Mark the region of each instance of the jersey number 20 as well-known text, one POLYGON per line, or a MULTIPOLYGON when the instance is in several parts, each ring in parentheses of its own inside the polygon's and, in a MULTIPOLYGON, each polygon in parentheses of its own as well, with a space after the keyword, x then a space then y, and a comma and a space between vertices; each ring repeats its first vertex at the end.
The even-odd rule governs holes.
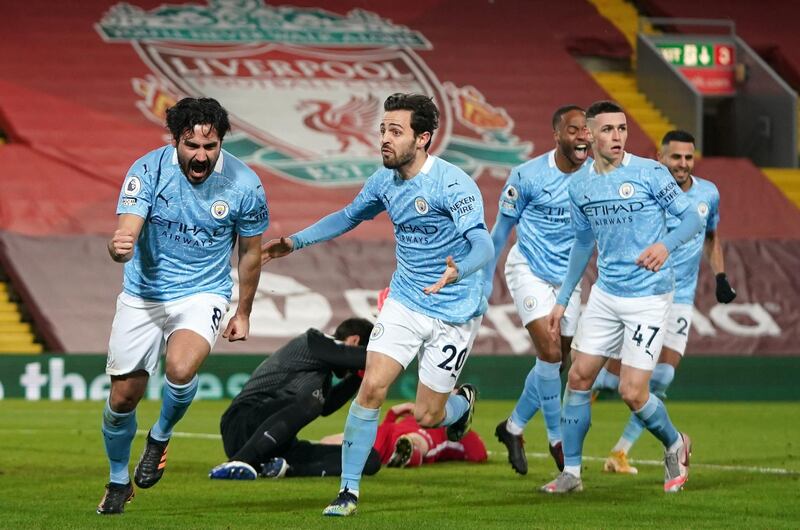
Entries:
POLYGON ((438 367, 447 371, 454 371, 459 372, 463 366, 466 359, 467 348, 466 348, 457 353, 457 349, 455 346, 448 344, 442 348, 443 353, 447 354, 448 356, 443 362, 437 365, 438 367), (450 364, 455 358, 455 362, 454 366, 450 364))

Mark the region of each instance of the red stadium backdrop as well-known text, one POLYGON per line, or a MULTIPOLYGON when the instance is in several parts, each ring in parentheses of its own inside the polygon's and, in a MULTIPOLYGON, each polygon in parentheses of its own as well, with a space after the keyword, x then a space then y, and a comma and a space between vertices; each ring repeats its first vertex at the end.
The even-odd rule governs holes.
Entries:
MULTIPOLYGON (((108 259, 104 243, 115 226, 114 209, 121 180, 133 160, 164 143, 163 112, 180 96, 215 96, 230 110, 234 128, 224 147, 249 163, 261 177, 269 199, 272 221, 267 237, 289 234, 348 202, 379 162, 376 131, 381 102, 391 92, 420 91, 434 96, 442 112, 441 128, 434 137, 433 152, 459 165, 477 181, 484 196, 488 225, 493 224, 499 192, 510 167, 551 148, 550 114, 565 103, 587 104, 607 97, 571 54, 626 58, 632 53, 623 36, 588 3, 522 0, 498 2, 438 0, 424 2, 301 0, 271 4, 255 0, 233 7, 221 1, 185 3, 144 0, 129 3, 89 0, 75 4, 33 0, 4 5, 1 25, 6 51, 0 55, 0 126, 10 141, 0 148, 0 256, 52 349, 70 352, 105 351, 122 269, 108 259)), ((699 164, 697 173, 716 182, 722 194, 722 231, 732 283, 740 293, 734 305, 715 306, 711 273, 703 268, 689 352, 713 354, 791 354, 797 352, 800 290, 795 276, 800 259, 800 214, 747 160, 709 159, 699 164)), ((252 319, 252 340, 220 351, 267 352, 309 326, 329 330, 350 314, 373 315, 376 292, 387 284, 395 264, 391 225, 384 214, 333 243, 316 246, 270 264, 264 271, 252 319)), ((526 353, 531 348, 498 272, 495 293, 474 351, 478 353, 526 353)), ((652 156, 655 148, 633 122, 628 145, 631 152, 652 156)))

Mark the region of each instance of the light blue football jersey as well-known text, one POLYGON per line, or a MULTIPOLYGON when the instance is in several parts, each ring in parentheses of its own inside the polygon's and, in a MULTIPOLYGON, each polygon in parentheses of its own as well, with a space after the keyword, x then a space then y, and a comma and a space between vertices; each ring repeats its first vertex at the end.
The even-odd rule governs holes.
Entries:
POLYGON ((650 245, 663 239, 667 232, 665 212, 678 216, 691 205, 665 166, 655 161, 626 153, 621 166, 606 174, 597 174, 593 164, 586 165, 572 177, 569 187, 572 221, 577 231, 591 229, 597 242, 598 286, 609 294, 622 297, 637 297, 668 293, 674 290, 674 275, 668 262, 656 273, 636 265, 636 259, 650 245))
MULTIPOLYGON (((691 240, 675 249, 668 259, 668 263, 672 266, 675 276, 675 293, 673 303, 692 304, 694 300, 699 270, 700 261, 703 254, 703 250, 706 233, 716 231, 719 221, 719 193, 716 187, 712 182, 692 176, 693 186, 684 194, 699 214, 703 228, 691 240)), ((668 213, 666 220, 668 231, 673 231, 680 223, 680 219, 668 213)))
POLYGON ((192 185, 179 168, 176 148, 168 145, 153 151, 136 161, 129 170, 119 196, 117 214, 135 214, 145 219, 132 259, 125 264, 123 288, 126 293, 148 300, 170 301, 198 293, 214 293, 230 299, 232 286, 230 257, 238 234, 247 237, 261 235, 269 225, 269 213, 264 190, 257 175, 241 161, 223 150, 211 175, 200 185, 192 185))
POLYGON ((451 323, 462 323, 485 312, 487 305, 482 288, 483 274, 480 270, 454 283, 447 285, 436 294, 426 295, 422 289, 438 282, 446 267, 446 257, 450 255, 457 264, 469 253, 470 245, 465 236, 466 232, 477 227, 485 229, 484 211, 481 193, 474 181, 459 168, 430 154, 418 175, 408 180, 401 179, 394 170, 380 168, 367 181, 358 195, 344 210, 351 219, 361 221, 368 220, 385 210, 394 225, 397 265, 390 284, 390 296, 414 311, 451 323))
MULTIPOLYGON (((499 213, 514 220, 516 224, 517 240, 516 244, 536 276, 554 285, 561 285, 566 274, 570 251, 574 241, 574 230, 570 221, 570 201, 568 191, 571 174, 566 174, 560 171, 555 162, 555 149, 512 169, 502 193, 499 203, 499 213)), ((591 164, 593 159, 589 158, 584 164, 591 164)))

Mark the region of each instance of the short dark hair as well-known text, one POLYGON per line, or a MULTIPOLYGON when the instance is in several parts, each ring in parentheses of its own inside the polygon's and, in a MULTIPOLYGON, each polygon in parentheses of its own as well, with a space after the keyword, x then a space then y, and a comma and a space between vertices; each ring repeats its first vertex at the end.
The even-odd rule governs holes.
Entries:
POLYGON ((430 132, 430 139, 425 146, 426 152, 431 144, 434 131, 439 127, 439 110, 433 102, 432 98, 421 94, 414 94, 396 93, 389 96, 384 103, 384 111, 406 110, 411 111, 411 117, 410 119, 411 127, 416 137, 425 132, 430 132))
POLYGON ((570 104, 559 107, 554 113, 552 117, 552 125, 554 132, 558 127, 562 116, 574 110, 585 112, 583 108, 577 105, 570 104))
POLYGON ((669 145, 668 144, 673 141, 690 143, 695 144, 695 140, 694 136, 690 133, 686 131, 682 130, 669 130, 664 136, 660 144, 663 146, 669 145))
POLYGON ((340 323, 334 333, 334 338, 338 340, 343 340, 352 335, 356 335, 359 336, 359 345, 366 347, 374 325, 369 320, 362 318, 349 318, 340 323))
POLYGON ((623 108, 618 104, 614 102, 606 100, 603 100, 592 103, 586 110, 586 118, 588 119, 593 118, 600 114, 607 113, 624 113, 623 108))
POLYGON ((221 141, 225 135, 230 129, 230 125, 227 112, 218 101, 212 98, 194 98, 188 97, 182 99, 166 111, 166 125, 175 141, 180 141, 181 136, 188 130, 193 130, 196 125, 211 125, 218 135, 221 141))

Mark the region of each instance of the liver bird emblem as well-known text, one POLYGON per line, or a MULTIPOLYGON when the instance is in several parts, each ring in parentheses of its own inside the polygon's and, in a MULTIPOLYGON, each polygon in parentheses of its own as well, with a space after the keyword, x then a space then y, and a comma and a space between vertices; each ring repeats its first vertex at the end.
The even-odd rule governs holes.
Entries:
POLYGON ((365 97, 352 96, 346 103, 336 106, 331 101, 313 100, 301 100, 296 109, 304 111, 303 123, 310 129, 335 136, 340 145, 340 149, 343 153, 350 148, 352 141, 371 148, 378 145, 378 141, 374 134, 381 109, 378 99, 371 94, 365 97))

